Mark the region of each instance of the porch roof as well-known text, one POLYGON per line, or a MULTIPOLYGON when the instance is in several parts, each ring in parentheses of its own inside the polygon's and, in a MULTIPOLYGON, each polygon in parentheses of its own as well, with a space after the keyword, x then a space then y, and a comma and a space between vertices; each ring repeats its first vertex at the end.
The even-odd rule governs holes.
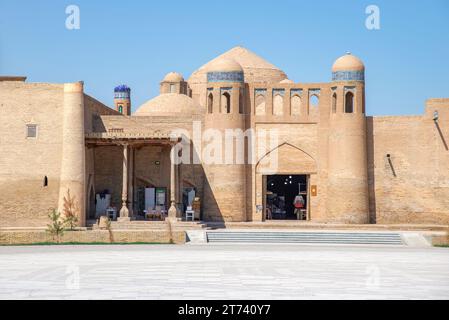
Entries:
POLYGON ((182 137, 179 135, 171 133, 151 132, 125 132, 118 130, 110 130, 107 132, 94 132, 85 134, 85 138, 86 144, 91 145, 118 145, 126 143, 133 144, 174 144, 180 141, 182 137))

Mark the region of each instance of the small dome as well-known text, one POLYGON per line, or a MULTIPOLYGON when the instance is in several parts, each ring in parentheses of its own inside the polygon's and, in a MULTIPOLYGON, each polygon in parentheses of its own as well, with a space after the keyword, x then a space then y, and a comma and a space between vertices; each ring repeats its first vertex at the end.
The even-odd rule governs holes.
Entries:
POLYGON ((365 67, 363 63, 360 59, 348 52, 347 54, 337 59, 333 65, 332 70, 332 72, 345 71, 364 71, 365 67))
POLYGON ((114 92, 130 92, 131 90, 128 86, 123 84, 124 85, 119 85, 114 88, 114 92))
POLYGON ((210 66, 209 67, 207 71, 210 72, 243 72, 243 68, 242 67, 238 62, 233 59, 220 59, 215 62, 210 66))
POLYGON ((281 84, 294 84, 294 81, 293 81, 289 79, 285 79, 279 82, 281 84))
POLYGON ((165 94, 162 94, 150 100, 142 105, 138 109, 133 115, 138 116, 177 116, 184 115, 197 114, 201 112, 201 107, 191 98, 186 95, 182 94, 174 93, 169 93, 165 94))
POLYGON ((184 79, 182 75, 176 72, 170 72, 164 77, 163 82, 180 82, 184 81, 184 79))

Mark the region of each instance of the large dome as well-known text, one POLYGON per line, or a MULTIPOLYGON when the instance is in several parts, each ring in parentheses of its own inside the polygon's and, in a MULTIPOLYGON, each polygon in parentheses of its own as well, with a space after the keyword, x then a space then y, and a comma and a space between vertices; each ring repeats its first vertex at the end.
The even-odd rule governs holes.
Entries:
POLYGON ((132 115, 139 116, 169 116, 173 115, 175 116, 196 114, 201 113, 201 107, 191 98, 186 95, 182 94, 174 93, 168 93, 166 94, 162 94, 152 99, 140 106, 136 112, 132 115))
MULTIPOLYGON (((218 66, 225 66, 230 69, 237 68, 237 64, 240 65, 244 72, 244 76, 245 82, 251 83, 256 82, 279 82, 287 78, 287 75, 281 70, 275 66, 249 50, 239 46, 228 51, 207 63, 192 73, 188 81, 191 84, 201 84, 207 82, 207 73, 211 71, 211 67, 215 72, 218 66), (236 63, 231 63, 230 61, 234 61, 236 63)), ((240 70, 231 70, 235 72, 240 70)))
POLYGON ((364 71, 365 67, 363 63, 359 58, 355 56, 350 53, 347 53, 347 54, 337 59, 333 65, 332 70, 333 72, 344 71, 364 71))

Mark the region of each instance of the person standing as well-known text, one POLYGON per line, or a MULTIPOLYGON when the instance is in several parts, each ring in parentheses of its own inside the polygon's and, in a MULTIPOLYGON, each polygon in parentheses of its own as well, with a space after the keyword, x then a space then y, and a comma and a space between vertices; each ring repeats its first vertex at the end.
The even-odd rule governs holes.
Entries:
POLYGON ((298 220, 300 220, 301 210, 304 209, 305 203, 304 197, 302 195, 298 194, 295 198, 293 204, 295 208, 294 213, 295 214, 296 214, 298 220))

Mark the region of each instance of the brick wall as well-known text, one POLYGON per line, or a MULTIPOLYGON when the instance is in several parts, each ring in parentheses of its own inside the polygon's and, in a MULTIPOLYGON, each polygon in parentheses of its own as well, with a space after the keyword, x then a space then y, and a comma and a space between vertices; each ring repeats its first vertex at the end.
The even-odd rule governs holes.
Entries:
MULTIPOLYGON (((186 235, 184 231, 172 231, 171 238, 169 232, 165 230, 136 230, 126 230, 122 231, 112 231, 113 242, 120 243, 133 243, 137 242, 158 243, 170 243, 170 237, 175 244, 182 244, 186 242, 186 235)), ((50 235, 44 231, 0 231, 0 245, 17 244, 31 244, 36 243, 55 242, 50 235)), ((61 242, 95 243, 95 242, 104 243, 109 243, 111 238, 108 230, 95 230, 93 231, 67 231, 61 239, 61 242)))

